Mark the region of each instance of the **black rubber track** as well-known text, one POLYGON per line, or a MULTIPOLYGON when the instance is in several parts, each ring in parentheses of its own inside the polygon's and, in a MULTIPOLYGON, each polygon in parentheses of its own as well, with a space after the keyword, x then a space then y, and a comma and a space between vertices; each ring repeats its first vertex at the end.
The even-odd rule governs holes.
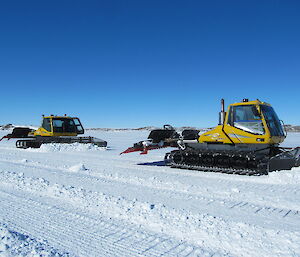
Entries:
POLYGON ((233 154, 234 153, 221 155, 223 154, 204 153, 200 154, 193 151, 186 151, 176 150, 166 154, 165 160, 168 165, 173 168, 187 169, 192 170, 197 170, 207 172, 214 172, 230 174, 247 175, 249 176, 254 175, 268 175, 268 163, 267 158, 261 156, 257 159, 253 156, 249 155, 233 154))

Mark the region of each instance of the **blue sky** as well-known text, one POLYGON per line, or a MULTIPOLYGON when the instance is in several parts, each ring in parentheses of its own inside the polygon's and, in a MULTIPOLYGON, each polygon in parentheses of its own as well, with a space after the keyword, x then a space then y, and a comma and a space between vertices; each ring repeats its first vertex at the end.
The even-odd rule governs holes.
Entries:
POLYGON ((129 0, 91 1, 32 1, 0 1, 0 72, 1 98, 0 123, 40 124, 41 114, 67 114, 79 116, 86 127, 137 127, 151 125, 161 126, 167 123, 176 126, 192 126, 205 127, 217 125, 220 98, 225 98, 225 103, 236 102, 244 98, 264 100, 272 104, 281 119, 290 124, 300 125, 299 105, 300 99, 300 1, 228 0, 196 1, 157 0, 133 1, 129 0))

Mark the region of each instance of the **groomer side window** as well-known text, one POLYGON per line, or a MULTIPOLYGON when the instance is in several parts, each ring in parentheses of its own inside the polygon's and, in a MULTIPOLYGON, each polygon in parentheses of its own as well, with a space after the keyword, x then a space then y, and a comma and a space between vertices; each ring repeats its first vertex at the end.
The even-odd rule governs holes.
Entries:
POLYGON ((237 128, 253 134, 263 135, 265 132, 263 125, 261 116, 258 111, 255 105, 243 105, 239 106, 231 106, 228 121, 229 124, 237 128))
POLYGON ((43 119, 42 128, 43 128, 48 131, 51 132, 50 118, 49 120, 49 118, 45 118, 43 119))

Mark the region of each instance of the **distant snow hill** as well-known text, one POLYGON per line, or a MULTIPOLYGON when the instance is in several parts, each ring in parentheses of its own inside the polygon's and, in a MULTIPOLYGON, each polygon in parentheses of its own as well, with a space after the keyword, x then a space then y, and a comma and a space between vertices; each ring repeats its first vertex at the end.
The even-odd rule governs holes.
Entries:
POLYGON ((28 127, 32 129, 37 129, 37 127, 32 125, 17 125, 11 124, 8 124, 4 125, 0 125, 0 130, 11 130, 16 127, 28 127))
POLYGON ((0 129, 2 130, 6 130, 11 129, 14 127, 12 124, 8 124, 4 125, 0 125, 0 129))
MULTIPOLYGON (((161 129, 161 127, 149 126, 145 126, 147 127, 133 128, 90 128, 86 130, 103 131, 125 131, 129 130, 138 131, 150 131, 156 129, 161 129)), ((190 127, 186 126, 184 127, 173 127, 178 131, 182 131, 186 129, 192 129, 204 131, 207 131, 213 128, 204 128, 190 127)), ((290 125, 284 125, 285 128, 287 132, 300 132, 300 126, 290 125)))
MULTIPOLYGON (((100 131, 136 131, 151 131, 157 129, 162 129, 162 127, 148 126, 144 127, 136 128, 89 128, 85 130, 100 131)), ((173 128, 177 131, 182 131, 186 129, 199 130, 203 133, 213 128, 205 128, 187 127, 175 127, 173 128)))
POLYGON ((102 131, 125 131, 129 130, 142 131, 144 130, 149 131, 156 129, 158 129, 158 127, 150 126, 146 126, 148 127, 134 128, 89 128, 86 130, 102 131))
POLYGON ((300 132, 300 126, 286 125, 284 125, 286 130, 286 131, 291 132, 300 132))

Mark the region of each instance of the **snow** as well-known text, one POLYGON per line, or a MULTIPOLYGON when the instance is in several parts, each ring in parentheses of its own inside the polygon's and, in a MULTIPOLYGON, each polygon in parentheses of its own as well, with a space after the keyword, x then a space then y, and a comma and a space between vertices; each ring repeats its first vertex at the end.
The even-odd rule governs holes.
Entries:
MULTIPOLYGON (((300 168, 294 168, 290 171, 273 172, 266 176, 252 177, 176 169, 160 165, 165 155, 171 148, 152 151, 147 155, 132 154, 120 155, 118 154, 136 142, 147 138, 149 131, 129 131, 87 131, 88 135, 94 136, 108 141, 108 148, 101 148, 87 144, 60 145, 56 144, 43 145, 40 149, 15 149, 15 140, 0 141, 0 256, 281 256, 300 256, 300 168)), ((300 145, 300 133, 290 133, 284 145, 295 146, 300 145)), ((0 137, 6 133, 1 131, 0 137)))
POLYGON ((34 257, 45 256, 66 256, 70 256, 70 254, 61 252, 61 253, 47 244, 48 243, 42 240, 37 240, 26 235, 13 231, 8 230, 5 225, 0 225, 0 252, 1 256, 5 257, 16 256, 30 256, 34 257))
POLYGON ((56 152, 61 151, 61 152, 85 151, 101 151, 106 150, 106 148, 95 146, 97 145, 89 144, 82 144, 78 143, 66 144, 58 144, 53 143, 49 144, 44 144, 40 146, 42 147, 35 149, 27 149, 27 151, 40 152, 56 152))
POLYGON ((69 168, 69 171, 74 172, 86 171, 88 170, 84 164, 80 163, 78 164, 77 164, 69 168))

